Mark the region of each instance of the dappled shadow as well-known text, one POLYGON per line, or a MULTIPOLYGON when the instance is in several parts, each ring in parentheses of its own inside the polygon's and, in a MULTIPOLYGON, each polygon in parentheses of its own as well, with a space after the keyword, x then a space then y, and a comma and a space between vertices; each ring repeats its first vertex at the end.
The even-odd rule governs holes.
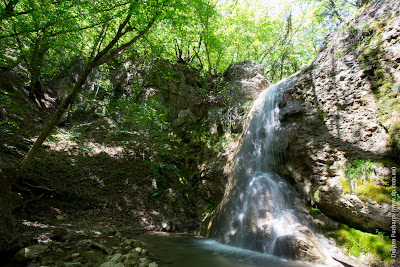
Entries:
MULTIPOLYGON (((395 164, 400 164, 398 153, 389 146, 387 130, 377 117, 376 106, 377 99, 373 96, 377 84, 382 77, 376 70, 385 69, 385 64, 394 64, 395 62, 385 56, 379 58, 378 63, 368 67, 359 60, 360 56, 356 51, 357 45, 364 39, 356 40, 347 32, 334 34, 328 38, 314 61, 305 69, 287 79, 280 108, 286 112, 282 117, 282 124, 288 132, 289 141, 287 149, 291 174, 285 172, 286 176, 290 177, 304 197, 310 201, 315 200, 314 191, 324 187, 324 198, 333 202, 318 206, 324 212, 333 216, 338 220, 349 223, 360 228, 360 221, 372 221, 372 217, 358 213, 355 217, 351 209, 340 205, 344 204, 337 201, 340 196, 340 192, 336 192, 338 188, 334 189, 331 177, 339 177, 341 168, 348 162, 355 160, 367 160, 378 161, 389 158, 395 164), (298 103, 303 107, 292 112, 285 111, 294 103, 298 103), (343 211, 335 214, 335 208, 343 211)), ((367 230, 383 227, 387 228, 387 223, 377 222, 381 226, 375 226, 367 230)), ((362 37, 363 31, 356 33, 362 37)))
MULTIPOLYGON (((49 138, 29 169, 26 176, 13 186, 13 191, 19 193, 22 197, 20 205, 15 212, 19 222, 20 232, 27 236, 36 238, 39 243, 54 227, 68 229, 91 228, 124 229, 135 232, 148 230, 159 231, 192 231, 197 228, 199 220, 194 203, 190 203, 183 193, 181 184, 176 173, 160 172, 163 176, 155 177, 152 167, 154 152, 154 139, 142 133, 135 133, 112 131, 105 125, 86 124, 75 127, 73 131, 68 128, 61 128, 49 138)), ((16 166, 28 149, 31 142, 24 142, 24 135, 19 133, 1 143, 0 157, 4 160, 3 164, 16 166)))

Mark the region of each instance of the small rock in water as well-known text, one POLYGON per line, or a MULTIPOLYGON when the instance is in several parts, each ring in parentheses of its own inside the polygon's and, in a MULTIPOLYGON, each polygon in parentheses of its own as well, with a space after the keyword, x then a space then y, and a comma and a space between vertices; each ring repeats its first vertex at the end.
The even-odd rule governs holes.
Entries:
POLYGON ((80 253, 73 253, 71 257, 71 258, 75 259, 73 258, 76 258, 80 256, 80 253))
POLYGON ((98 248, 103 251, 110 255, 111 254, 112 254, 110 249, 105 246, 104 245, 92 240, 90 242, 91 247, 92 246, 98 248))
POLYGON ((124 260, 124 258, 122 254, 121 253, 117 253, 119 254, 115 254, 111 259, 110 262, 113 262, 115 264, 121 262, 125 261, 124 260))
POLYGON ((146 258, 141 258, 140 257, 139 262, 140 260, 139 267, 149 266, 147 265, 151 262, 146 258))
POLYGON ((138 262, 139 256, 137 254, 133 254, 129 253, 129 254, 124 255, 126 259, 125 258, 124 265, 126 267, 132 267, 136 266, 137 260, 138 262))
POLYGON ((150 263, 148 267, 158 267, 158 264, 154 262, 150 263))
POLYGON ((83 264, 80 262, 67 262, 62 265, 65 267, 71 267, 80 266, 83 264))
POLYGON ((148 250, 146 249, 142 249, 141 254, 142 255, 147 255, 148 254, 148 250))
POLYGON ((138 247, 136 247, 135 250, 137 252, 140 254, 142 252, 142 248, 138 247))
POLYGON ((56 218, 57 220, 61 221, 65 220, 65 217, 61 215, 57 215, 56 218))
POLYGON ((134 253, 129 253, 125 255, 124 255, 126 260, 133 260, 137 261, 139 258, 138 254, 134 253))
POLYGON ((109 261, 107 262, 105 262, 98 267, 114 267, 115 264, 109 261))

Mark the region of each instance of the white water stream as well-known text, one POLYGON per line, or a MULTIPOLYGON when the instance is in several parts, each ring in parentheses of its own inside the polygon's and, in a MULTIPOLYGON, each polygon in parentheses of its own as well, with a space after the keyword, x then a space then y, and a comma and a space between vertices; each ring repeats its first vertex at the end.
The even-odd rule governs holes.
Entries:
MULTIPOLYGON (((253 105, 251 112, 252 116, 250 123, 247 129, 240 149, 236 155, 234 167, 222 203, 218 208, 210 230, 210 239, 200 239, 167 235, 144 236, 141 240, 150 246, 150 250, 160 257, 162 266, 192 266, 239 267, 264 266, 278 267, 297 266, 323 266, 319 264, 288 260, 293 253, 290 242, 285 243, 285 238, 304 238, 303 241, 311 236, 314 241, 310 241, 309 245, 320 248, 329 247, 326 240, 315 237, 310 230, 308 223, 312 218, 306 211, 299 195, 287 182, 276 173, 276 168, 283 164, 284 159, 285 137, 282 133, 278 116, 279 110, 277 100, 277 96, 284 85, 284 80, 261 93, 253 105)), ((329 266, 338 266, 336 262, 328 257, 325 263, 329 266)))
POLYGON ((297 192, 273 170, 283 162, 284 154, 281 143, 286 141, 282 136, 280 124, 278 117, 279 109, 277 101, 277 95, 284 84, 283 80, 262 92, 254 104, 251 111, 252 117, 241 147, 236 156, 234 166, 228 187, 229 189, 225 194, 223 203, 217 214, 210 232, 210 237, 222 243, 238 247, 276 255, 286 255, 285 246, 276 246, 277 237, 290 236, 298 236, 298 231, 304 224, 304 219, 307 215, 302 205, 298 205, 300 200, 297 192))

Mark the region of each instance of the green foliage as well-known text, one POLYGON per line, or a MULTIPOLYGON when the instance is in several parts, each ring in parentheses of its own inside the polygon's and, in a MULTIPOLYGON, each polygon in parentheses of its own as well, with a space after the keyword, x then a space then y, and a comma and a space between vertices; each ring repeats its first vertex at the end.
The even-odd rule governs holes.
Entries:
POLYGON ((120 141, 127 140, 135 138, 134 137, 132 133, 125 130, 117 130, 112 132, 107 136, 107 140, 114 141, 120 141))
POLYGON ((356 193, 361 200, 366 202, 368 198, 376 201, 381 204, 383 203, 390 204, 392 203, 392 187, 386 184, 385 177, 381 178, 374 175, 374 178, 372 177, 375 172, 376 167, 379 165, 370 161, 356 160, 351 163, 347 163, 344 169, 344 177, 340 177, 339 180, 342 186, 343 193, 356 193))
POLYGON ((118 168, 114 170, 114 174, 118 176, 124 176, 126 174, 125 171, 119 168, 118 168))
POLYGON ((309 212, 310 210, 310 215, 314 217, 322 213, 321 212, 318 208, 315 208, 311 206, 309 212))
POLYGON ((163 128, 166 124, 165 118, 166 112, 166 108, 155 99, 147 99, 142 103, 138 103, 134 95, 126 95, 114 102, 111 102, 107 109, 110 116, 119 124, 129 129, 134 130, 142 130, 146 129, 153 130, 159 130, 163 128))
POLYGON ((24 108, 28 107, 24 103, 21 107, 21 105, 16 105, 16 99, 19 99, 21 97, 19 91, 14 91, 10 92, 0 88, 0 110, 6 111, 6 115, 2 121, 0 121, 0 132, 11 132, 14 130, 19 129, 19 123, 16 117, 21 117, 24 113, 24 108))
POLYGON ((328 237, 334 238, 337 244, 347 249, 348 253, 354 256, 358 257, 362 254, 370 254, 374 257, 373 261, 383 261, 386 265, 390 264, 391 256, 390 252, 391 246, 391 242, 383 233, 378 231, 376 235, 368 233, 363 232, 349 227, 347 225, 341 224, 339 228, 331 232, 327 233, 328 237))
POLYGON ((340 176, 339 181, 342 186, 342 190, 344 194, 345 194, 351 191, 351 187, 349 182, 348 181, 345 177, 341 177, 340 176))
POLYGON ((317 105, 317 110, 318 118, 321 120, 325 120, 326 117, 326 113, 324 112, 321 104, 317 105))
POLYGON ((4 118, 6 119, 2 121, 0 121, 0 131, 3 132, 7 133, 13 131, 11 130, 17 129, 19 128, 19 124, 16 122, 8 118, 4 118))
POLYGON ((366 181, 371 179, 371 175, 375 172, 376 163, 373 163, 369 160, 365 161, 361 160, 356 160, 351 163, 347 163, 344 169, 344 175, 350 185, 350 191, 356 191, 359 185, 363 185, 366 181))
POLYGON ((361 186, 357 189, 357 193, 364 195, 376 201, 381 204, 383 203, 390 204, 392 203, 392 195, 391 197, 392 188, 374 184, 375 183, 366 182, 365 184, 361 186))
POLYGON ((56 127, 55 132, 55 133, 50 135, 49 138, 49 140, 51 140, 55 142, 66 141, 76 141, 80 138, 81 134, 76 127, 66 128, 56 127))
POLYGON ((203 219, 210 213, 215 210, 216 206, 215 204, 211 203, 209 203, 206 209, 202 214, 202 219, 203 219))

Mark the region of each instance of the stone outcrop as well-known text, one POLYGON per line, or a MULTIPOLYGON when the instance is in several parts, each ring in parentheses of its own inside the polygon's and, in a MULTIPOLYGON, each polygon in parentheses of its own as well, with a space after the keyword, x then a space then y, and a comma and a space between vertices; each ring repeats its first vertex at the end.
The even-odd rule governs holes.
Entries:
POLYGON ((319 246, 319 242, 315 236, 309 228, 304 226, 300 226, 297 235, 282 235, 277 238, 275 242, 274 255, 280 256, 288 259, 295 260, 310 261, 308 262, 322 263, 320 264, 326 263, 326 257, 319 246))
POLYGON ((129 239, 117 232, 111 240, 106 238, 99 240, 99 236, 91 240, 87 239, 88 235, 84 234, 79 234, 71 232, 67 235, 69 239, 79 240, 74 247, 65 249, 65 246, 69 240, 65 240, 60 242, 50 242, 48 245, 40 244, 31 245, 20 249, 13 257, 7 266, 91 266, 112 267, 116 266, 141 267, 156 267, 159 265, 153 260, 154 256, 151 255, 148 249, 144 248, 142 242, 134 239, 129 239), (112 247, 113 241, 119 242, 112 247))
POLYGON ((288 137, 287 153, 288 159, 286 176, 290 176, 304 197, 315 204, 326 214, 337 220, 371 231, 378 229, 389 231, 391 224, 391 213, 389 205, 370 200, 362 201, 355 195, 344 194, 339 179, 343 174, 342 170, 346 163, 355 160, 379 160, 390 155, 399 165, 395 127, 398 122, 400 96, 396 89, 400 79, 400 55, 399 51, 400 35, 400 11, 398 2, 379 0, 369 6, 352 21, 326 39, 316 57, 309 66, 287 79, 281 97, 280 115, 282 126, 288 137), (387 110, 385 97, 391 95, 391 109, 387 110))
POLYGON ((224 74, 224 78, 229 82, 227 87, 232 97, 233 101, 242 100, 252 100, 256 99, 259 94, 271 84, 264 75, 264 67, 256 62, 249 61, 246 61, 234 64, 233 64, 228 68, 224 74))
POLYGON ((229 119, 232 132, 240 133, 242 129, 245 112, 244 107, 247 101, 255 100, 259 94, 271 84, 263 75, 264 69, 262 65, 251 61, 247 61, 236 64, 232 64, 223 75, 223 77, 217 78, 209 83, 202 83, 198 72, 185 65, 179 64, 166 64, 162 71, 158 69, 151 74, 151 82, 157 90, 162 102, 167 106, 167 120, 171 122, 175 132, 186 132, 192 130, 194 124, 206 125, 212 133, 218 133, 218 124, 229 119))
MULTIPOLYGON (((206 154, 203 161, 192 161, 188 167, 195 172, 193 180, 200 181, 194 188, 199 200, 204 199, 205 205, 202 209, 207 208, 208 203, 218 204, 222 197, 227 176, 223 169, 228 157, 236 148, 237 143, 231 143, 223 149, 223 153, 213 156, 202 147, 194 141, 193 132, 198 132, 209 138, 219 139, 227 133, 240 134, 243 130, 243 126, 251 101, 256 99, 258 95, 270 85, 269 81, 263 76, 264 70, 263 66, 255 62, 247 61, 231 65, 221 77, 216 77, 213 81, 200 83, 199 73, 187 66, 180 64, 166 64, 166 68, 155 70, 150 79, 153 87, 157 89, 157 95, 167 108, 167 121, 171 123, 171 129, 189 145, 188 150, 192 151, 196 156, 206 154), (169 72, 169 76, 164 75, 169 72)), ((189 152, 186 157, 192 157, 189 152)))

